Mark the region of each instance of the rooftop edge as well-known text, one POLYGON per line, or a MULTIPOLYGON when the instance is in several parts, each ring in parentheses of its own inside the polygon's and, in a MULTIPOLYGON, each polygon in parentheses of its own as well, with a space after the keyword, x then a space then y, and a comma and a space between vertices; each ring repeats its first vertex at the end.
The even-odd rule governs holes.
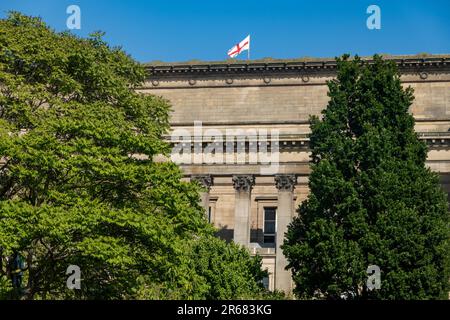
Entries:
MULTIPOLYGON (((152 63, 144 64, 144 68, 152 75, 163 74, 186 73, 243 73, 263 71, 282 71, 315 70, 336 69, 336 59, 326 58, 301 58, 299 59, 275 59, 243 60, 209 61, 197 61, 173 63, 160 63, 156 62, 152 63)), ((409 56, 403 55, 383 55, 384 59, 396 62, 400 69, 411 68, 450 67, 450 54, 443 54, 441 55, 413 55, 409 56)), ((361 59, 370 63, 374 60, 372 57, 361 57, 361 59)))

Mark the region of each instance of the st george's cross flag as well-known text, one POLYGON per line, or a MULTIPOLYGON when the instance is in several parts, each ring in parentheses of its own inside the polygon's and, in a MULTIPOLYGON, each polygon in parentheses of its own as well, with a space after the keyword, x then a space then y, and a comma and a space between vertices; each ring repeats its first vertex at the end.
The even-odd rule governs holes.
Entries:
POLYGON ((238 55, 243 51, 248 50, 250 50, 250 36, 249 34, 246 38, 239 43, 234 46, 229 50, 227 54, 232 58, 234 58, 238 55))

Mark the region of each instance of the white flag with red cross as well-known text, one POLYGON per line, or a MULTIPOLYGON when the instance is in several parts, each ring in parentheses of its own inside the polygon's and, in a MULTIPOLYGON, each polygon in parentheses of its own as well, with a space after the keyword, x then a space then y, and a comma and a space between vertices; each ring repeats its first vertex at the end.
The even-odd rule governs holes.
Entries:
POLYGON ((250 50, 250 36, 249 34, 246 38, 239 43, 234 46, 229 50, 227 54, 232 58, 234 58, 238 55, 243 51, 248 50, 250 50))

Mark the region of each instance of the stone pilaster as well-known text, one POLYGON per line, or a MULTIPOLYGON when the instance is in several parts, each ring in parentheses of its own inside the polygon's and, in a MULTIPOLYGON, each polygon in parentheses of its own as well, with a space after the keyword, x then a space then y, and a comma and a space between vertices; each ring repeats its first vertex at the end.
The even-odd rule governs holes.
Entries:
POLYGON ((209 175, 195 175, 191 177, 191 181, 197 181, 205 190, 200 193, 201 202, 200 203, 203 208, 204 208, 205 212, 205 216, 208 217, 209 207, 209 198, 210 192, 209 194, 210 189, 214 182, 213 176, 209 175))
POLYGON ((255 183, 255 178, 251 175, 235 175, 232 179, 233 185, 236 191, 235 194, 235 205, 234 228, 234 242, 244 246, 248 247, 250 242, 250 220, 251 198, 251 191, 255 183))
POLYGON ((291 221, 293 215, 294 209, 293 193, 296 183, 296 176, 287 174, 288 175, 275 175, 275 181, 278 192, 277 217, 276 246, 276 253, 275 276, 275 288, 288 294, 292 293, 292 287, 291 272, 284 269, 287 265, 287 260, 280 247, 283 243, 285 234, 288 225, 291 221))

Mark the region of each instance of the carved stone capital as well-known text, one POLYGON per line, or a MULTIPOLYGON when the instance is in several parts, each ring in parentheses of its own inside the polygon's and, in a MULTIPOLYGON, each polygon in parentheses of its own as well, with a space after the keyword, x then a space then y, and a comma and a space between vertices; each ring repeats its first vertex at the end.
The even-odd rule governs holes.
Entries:
POLYGON ((293 191, 297 182, 296 176, 293 174, 283 174, 281 175, 275 175, 275 181, 277 189, 283 191, 293 191))
POLYGON ((191 176, 191 181, 197 181, 198 183, 209 191, 214 182, 214 180, 212 176, 210 175, 195 175, 191 176))
POLYGON ((236 191, 251 191, 253 187, 255 184, 255 177, 252 175, 234 175, 232 178, 233 185, 236 191))

